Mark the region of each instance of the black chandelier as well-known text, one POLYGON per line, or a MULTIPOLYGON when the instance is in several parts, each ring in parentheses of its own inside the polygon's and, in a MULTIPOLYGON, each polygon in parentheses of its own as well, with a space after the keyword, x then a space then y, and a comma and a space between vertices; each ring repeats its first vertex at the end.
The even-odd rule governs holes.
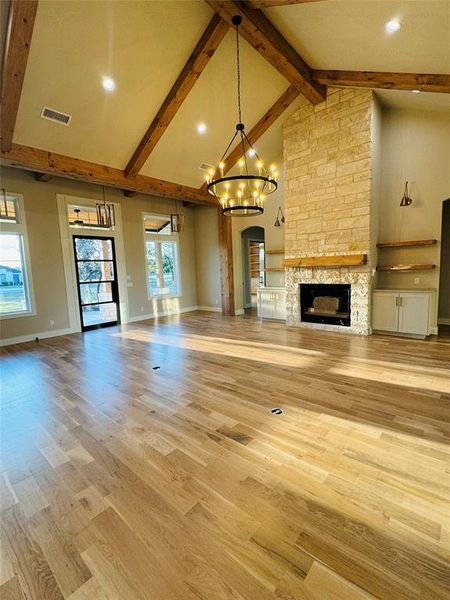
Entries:
POLYGON ((245 127, 242 122, 241 109, 240 55, 239 50, 239 35, 238 28, 242 19, 238 15, 231 18, 236 31, 237 84, 237 92, 238 122, 234 133, 215 171, 211 169, 206 177, 208 192, 216 197, 222 206, 222 214, 234 216, 250 216, 264 213, 264 203, 265 197, 277 190, 277 173, 274 164, 267 170, 245 132, 245 127), (237 145, 242 147, 242 156, 238 163, 239 175, 226 176, 226 174, 234 165, 226 165, 224 160, 236 137, 239 141, 237 145), (252 173, 249 168, 247 155, 255 159, 256 170, 252 173))

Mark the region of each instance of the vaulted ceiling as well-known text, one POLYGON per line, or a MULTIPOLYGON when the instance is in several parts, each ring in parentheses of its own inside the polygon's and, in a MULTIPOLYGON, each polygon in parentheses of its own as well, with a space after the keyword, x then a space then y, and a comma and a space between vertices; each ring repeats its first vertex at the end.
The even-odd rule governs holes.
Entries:
MULTIPOLYGON (((14 144, 36 148, 95 163, 123 171, 213 16, 214 9, 204 0, 126 1, 71 1, 39 1, 13 138, 14 144), (43 105, 70 114, 73 119, 68 127, 40 118, 43 105), (117 86, 112 93, 105 92, 101 85, 103 76, 113 77, 117 86)), ((450 74, 450 1, 418 1, 324 0, 265 7, 263 12, 310 67, 315 69, 387 71, 450 74), (402 29, 394 35, 386 36, 383 24, 394 17, 402 21, 402 29)), ((202 162, 216 164, 236 124, 234 32, 229 30, 140 170, 141 175, 196 188, 201 186, 204 173, 198 168, 202 162), (200 136, 195 128, 200 121, 206 124, 207 132, 200 136)), ((248 131, 289 87, 291 83, 243 38, 241 47, 243 114, 248 131)), ((450 110, 450 94, 413 94, 409 91, 384 90, 379 93, 384 103, 436 110, 450 110)), ((305 98, 299 95, 255 144, 269 160, 280 159, 282 142, 281 129, 283 123, 305 98)), ((267 0, 252 5, 278 4, 267 0)))

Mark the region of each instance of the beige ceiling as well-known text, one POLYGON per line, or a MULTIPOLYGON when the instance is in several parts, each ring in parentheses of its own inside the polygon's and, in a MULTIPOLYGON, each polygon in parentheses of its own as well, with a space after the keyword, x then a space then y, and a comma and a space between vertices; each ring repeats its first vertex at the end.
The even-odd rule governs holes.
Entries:
MULTIPOLYGON (((15 142, 123 169, 214 13, 203 0, 85 1, 40 0, 14 137, 15 142), (39 118, 43 105, 72 115, 72 123, 66 127, 39 118), (106 75, 113 77, 118 85, 110 95, 102 89, 101 78, 106 75)), ((450 73, 450 1, 418 0, 404 1, 324 0, 320 2, 266 9, 266 13, 291 43, 314 68, 450 73), (384 36, 384 22, 397 17, 404 23, 401 31, 390 37, 384 36)), ((219 159, 233 131, 236 120, 235 95, 235 61, 233 35, 229 32, 142 169, 143 174, 199 187, 204 179, 198 165, 203 162, 213 163, 219 159), (208 126, 206 135, 199 136, 195 127, 200 120, 208 126)), ((248 131, 288 86, 288 82, 242 39, 243 117, 248 131)), ((380 91, 383 104, 431 110, 448 110, 450 95, 380 91)), ((256 147, 269 162, 281 157, 282 124, 302 100, 298 99, 259 141, 256 147)))

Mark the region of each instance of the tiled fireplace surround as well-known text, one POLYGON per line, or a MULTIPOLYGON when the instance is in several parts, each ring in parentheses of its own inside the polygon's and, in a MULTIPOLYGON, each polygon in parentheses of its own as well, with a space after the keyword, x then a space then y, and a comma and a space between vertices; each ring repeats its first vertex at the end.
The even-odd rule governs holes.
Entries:
POLYGON ((286 268, 287 320, 288 325, 368 335, 370 328, 371 268, 374 258, 371 254, 371 239, 374 226, 371 214, 374 203, 370 201, 373 193, 374 140, 373 129, 375 106, 371 90, 334 89, 328 91, 327 101, 317 105, 305 104, 298 109, 285 125, 284 132, 285 199, 285 258, 358 254, 367 254, 367 264, 358 267, 286 268), (351 284, 351 326, 347 327, 301 322, 299 283, 338 283, 351 284))

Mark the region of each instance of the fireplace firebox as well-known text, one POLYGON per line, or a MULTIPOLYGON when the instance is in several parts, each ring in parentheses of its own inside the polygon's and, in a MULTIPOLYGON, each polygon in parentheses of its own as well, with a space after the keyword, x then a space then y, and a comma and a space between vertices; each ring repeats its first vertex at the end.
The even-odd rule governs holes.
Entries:
POLYGON ((316 284, 300 284, 300 295, 301 321, 305 322, 343 326, 349 327, 351 322, 351 284, 316 284))

